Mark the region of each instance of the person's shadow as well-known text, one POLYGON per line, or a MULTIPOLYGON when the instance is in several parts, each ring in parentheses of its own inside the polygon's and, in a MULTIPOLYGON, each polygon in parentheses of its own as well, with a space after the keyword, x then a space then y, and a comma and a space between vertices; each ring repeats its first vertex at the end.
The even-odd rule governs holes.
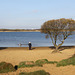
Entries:
POLYGON ((32 50, 36 49, 34 48, 30 49, 32 50))

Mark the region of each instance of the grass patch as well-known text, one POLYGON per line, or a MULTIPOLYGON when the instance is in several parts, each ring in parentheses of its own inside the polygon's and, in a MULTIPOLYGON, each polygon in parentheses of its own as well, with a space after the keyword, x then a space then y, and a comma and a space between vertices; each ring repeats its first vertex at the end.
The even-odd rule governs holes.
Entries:
POLYGON ((34 62, 37 64, 42 64, 40 65, 48 63, 48 60, 46 59, 41 59, 34 62))
POLYGON ((45 64, 53 64, 58 62, 54 61, 49 61, 46 59, 41 59, 34 62, 35 61, 26 61, 20 62, 18 67, 20 68, 23 67, 21 68, 27 67, 31 67, 38 66, 42 67, 44 63, 45 64))
POLYGON ((15 70, 12 64, 4 62, 1 62, 0 65, 0 73, 7 73, 8 72, 15 71, 15 70))
POLYGON ((23 72, 18 75, 51 75, 49 73, 44 71, 45 70, 41 70, 37 71, 28 73, 24 72, 23 72))
POLYGON ((61 61, 58 62, 56 66, 58 67, 61 66, 74 65, 75 65, 75 53, 73 56, 67 59, 65 59, 61 61))
POLYGON ((48 61, 48 64, 52 64, 59 63, 57 61, 48 61))
POLYGON ((21 67, 31 67, 35 66, 33 61, 22 61, 24 62, 20 62, 18 67, 20 68, 21 67))
POLYGON ((23 67, 22 68, 26 67, 30 67, 39 66, 43 66, 39 64, 35 64, 34 61, 22 61, 24 62, 20 62, 18 66, 19 68, 23 67))
POLYGON ((47 64, 53 64, 58 62, 54 61, 49 61, 46 59, 42 59, 38 60, 34 63, 38 64, 42 64, 40 65, 47 64))

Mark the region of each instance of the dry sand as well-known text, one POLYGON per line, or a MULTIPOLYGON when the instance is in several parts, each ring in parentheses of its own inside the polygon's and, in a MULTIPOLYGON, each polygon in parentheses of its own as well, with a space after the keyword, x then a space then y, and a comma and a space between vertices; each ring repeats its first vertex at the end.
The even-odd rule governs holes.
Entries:
MULTIPOLYGON (((44 47, 36 47, 31 50, 28 50, 28 48, 22 47, 16 47, 14 48, 0 48, 0 62, 4 61, 10 63, 12 63, 14 65, 18 65, 20 62, 25 61, 35 61, 39 59, 48 59, 50 61, 58 61, 69 58, 70 57, 74 54, 75 50, 75 47, 66 47, 63 51, 64 46, 62 49, 61 53, 53 53, 51 52, 55 49, 54 48, 44 47)), ((1 75, 9 75, 7 74, 11 75, 15 75, 19 73, 20 72, 30 72, 40 70, 45 70, 45 71, 50 73, 52 75, 75 75, 75 66, 69 65, 70 66, 60 67, 56 67, 56 64, 46 64, 42 67, 38 67, 28 68, 21 68, 16 71, 17 72, 12 72, 0 74, 1 75)))

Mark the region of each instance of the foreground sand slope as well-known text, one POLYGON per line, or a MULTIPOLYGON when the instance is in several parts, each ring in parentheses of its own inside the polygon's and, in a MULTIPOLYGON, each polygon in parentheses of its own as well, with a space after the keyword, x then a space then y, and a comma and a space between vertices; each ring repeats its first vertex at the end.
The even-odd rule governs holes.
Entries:
POLYGON ((0 74, 1 75, 17 75, 22 72, 33 72, 39 70, 44 70, 52 75, 75 75, 75 66, 69 65, 71 66, 60 67, 56 67, 56 65, 54 64, 46 64, 42 67, 38 67, 28 68, 21 68, 19 69, 15 72, 4 73, 0 74))
MULTIPOLYGON (((19 48, 9 48, 1 49, 0 52, 0 62, 4 61, 10 63, 12 63, 14 65, 18 65, 20 62, 25 61, 35 61, 39 59, 48 59, 50 61, 58 61, 69 58, 70 57, 74 54, 75 50, 75 48, 65 49, 60 52, 62 53, 52 53, 53 49, 52 49, 48 47, 36 47, 31 50, 28 50, 28 48, 23 48, 25 47, 21 48, 17 47, 19 48)), ((25 72, 29 72, 43 69, 44 70, 48 72, 52 75, 75 75, 75 66, 69 65, 71 66, 60 67, 56 67, 56 64, 46 64, 42 67, 33 67, 33 69, 31 68, 21 68, 16 71, 17 72, 9 73, 9 74, 10 75, 14 75, 13 74, 15 75, 20 72, 24 71, 25 72)), ((8 74, 5 74, 0 74, 3 75, 9 75, 8 74)))

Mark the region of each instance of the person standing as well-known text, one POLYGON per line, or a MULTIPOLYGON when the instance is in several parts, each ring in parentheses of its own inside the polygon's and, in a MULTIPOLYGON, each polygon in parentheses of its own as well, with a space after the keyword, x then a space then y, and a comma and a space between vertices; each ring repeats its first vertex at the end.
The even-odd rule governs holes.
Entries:
POLYGON ((32 45, 30 41, 28 45, 29 45, 29 50, 31 50, 31 47, 32 45))

